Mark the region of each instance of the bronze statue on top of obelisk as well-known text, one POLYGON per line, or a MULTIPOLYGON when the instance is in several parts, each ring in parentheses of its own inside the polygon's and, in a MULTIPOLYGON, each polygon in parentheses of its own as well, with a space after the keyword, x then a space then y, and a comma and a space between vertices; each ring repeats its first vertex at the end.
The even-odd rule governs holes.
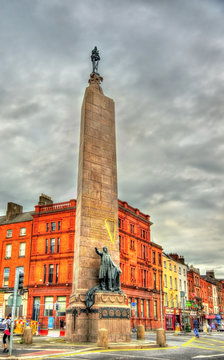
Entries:
POLYGON ((118 207, 117 184, 116 146, 115 127, 114 101, 104 95, 100 84, 103 79, 98 73, 98 62, 100 58, 97 48, 95 47, 91 56, 93 63, 93 71, 90 75, 89 85, 86 89, 82 106, 78 174, 78 182, 76 216, 73 282, 72 291, 66 317, 66 337, 71 341, 96 341, 99 328, 106 328, 110 330, 113 326, 113 332, 109 331, 109 341, 127 341, 130 337, 130 331, 129 308, 126 304, 126 295, 120 291, 119 279, 120 273, 119 265, 120 261, 118 231, 118 207), (102 264, 101 248, 107 248, 104 258, 106 271, 99 271, 102 264))

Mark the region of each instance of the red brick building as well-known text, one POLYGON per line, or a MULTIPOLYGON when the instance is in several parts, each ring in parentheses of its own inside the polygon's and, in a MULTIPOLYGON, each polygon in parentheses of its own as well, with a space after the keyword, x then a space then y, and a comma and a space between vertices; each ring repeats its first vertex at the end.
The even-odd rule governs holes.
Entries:
POLYGON ((39 203, 35 208, 35 212, 33 215, 33 230, 30 262, 29 285, 29 300, 27 314, 28 318, 38 320, 43 328, 52 327, 57 321, 57 327, 61 321, 65 319, 66 306, 68 305, 71 292, 73 271, 74 245, 75 221, 76 200, 54 204, 47 196, 42 196, 39 203), (51 319, 54 323, 49 323, 51 319))
POLYGON ((161 309, 160 296, 162 293, 162 247, 150 241, 150 227, 152 223, 149 216, 132 207, 126 202, 119 201, 119 229, 120 251, 120 264, 122 272, 121 279, 122 290, 127 294, 132 316, 131 323, 133 328, 139 324, 144 324, 146 329, 157 328, 161 326, 161 309))
POLYGON ((30 250, 32 234, 32 216, 33 212, 23 212, 23 206, 9 202, 7 206, 6 215, 0 217, 0 272, 0 291, 2 294, 0 306, 0 317, 4 316, 10 313, 11 311, 7 304, 8 297, 12 294, 15 282, 16 269, 24 272, 24 288, 25 292, 23 296, 23 301, 20 307, 17 311, 17 314, 26 316, 28 297, 29 271, 30 259, 30 250))
MULTIPOLYGON (((49 328, 60 324, 60 320, 65 320, 65 311, 68 304, 72 288, 74 252, 76 200, 54 204, 50 197, 42 194, 34 212, 22 213, 22 207, 18 207, 19 214, 13 213, 8 221, 5 217, 0 217, 1 244, 2 254, 9 254, 10 246, 6 245, 12 245, 11 252, 11 258, 7 257, 1 261, 0 278, 3 282, 0 290, 6 291, 6 283, 10 288, 8 292, 12 292, 14 284, 16 266, 24 266, 24 284, 26 292, 24 298, 24 305, 22 315, 30 319, 35 319, 39 321, 42 328, 49 328), (24 257, 18 258, 19 248, 24 249, 24 241, 26 250, 24 257), (13 245, 12 238, 6 235, 13 234, 13 245), (26 228, 25 236, 22 229, 26 228)), ((161 327, 161 309, 160 300, 162 293, 162 263, 161 259, 162 253, 162 247, 150 241, 150 217, 135 209, 125 202, 119 201, 119 219, 120 265, 122 270, 121 283, 122 290, 127 294, 129 303, 132 310, 132 326, 142 323, 147 329, 161 327)), ((4 315, 6 310, 5 303, 2 308, 4 315)))

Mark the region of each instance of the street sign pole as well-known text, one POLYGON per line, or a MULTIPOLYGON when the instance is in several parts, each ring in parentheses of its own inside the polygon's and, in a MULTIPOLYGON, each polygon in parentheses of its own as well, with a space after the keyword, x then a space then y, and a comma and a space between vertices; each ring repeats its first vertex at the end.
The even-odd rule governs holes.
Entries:
POLYGON ((11 324, 11 332, 10 339, 9 352, 10 356, 12 355, 13 339, 14 322, 15 316, 16 304, 16 300, 18 287, 19 271, 16 271, 15 280, 14 290, 13 299, 12 311, 11 324))

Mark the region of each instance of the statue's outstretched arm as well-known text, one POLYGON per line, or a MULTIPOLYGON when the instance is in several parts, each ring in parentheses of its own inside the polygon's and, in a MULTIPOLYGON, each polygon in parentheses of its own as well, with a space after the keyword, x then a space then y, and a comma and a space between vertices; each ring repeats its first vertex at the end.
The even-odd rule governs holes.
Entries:
POLYGON ((103 253, 98 250, 96 246, 95 249, 95 250, 97 254, 101 256, 103 253))

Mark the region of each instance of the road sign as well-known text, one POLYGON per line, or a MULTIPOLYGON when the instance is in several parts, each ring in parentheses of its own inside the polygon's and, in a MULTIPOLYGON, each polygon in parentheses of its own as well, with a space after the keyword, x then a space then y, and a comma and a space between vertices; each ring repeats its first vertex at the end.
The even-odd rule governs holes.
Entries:
MULTIPOLYGON (((16 300, 16 307, 19 307, 21 305, 22 301, 22 297, 19 295, 17 295, 16 300)), ((8 298, 7 303, 8 301, 8 306, 12 307, 13 303, 13 294, 11 294, 8 298)))

